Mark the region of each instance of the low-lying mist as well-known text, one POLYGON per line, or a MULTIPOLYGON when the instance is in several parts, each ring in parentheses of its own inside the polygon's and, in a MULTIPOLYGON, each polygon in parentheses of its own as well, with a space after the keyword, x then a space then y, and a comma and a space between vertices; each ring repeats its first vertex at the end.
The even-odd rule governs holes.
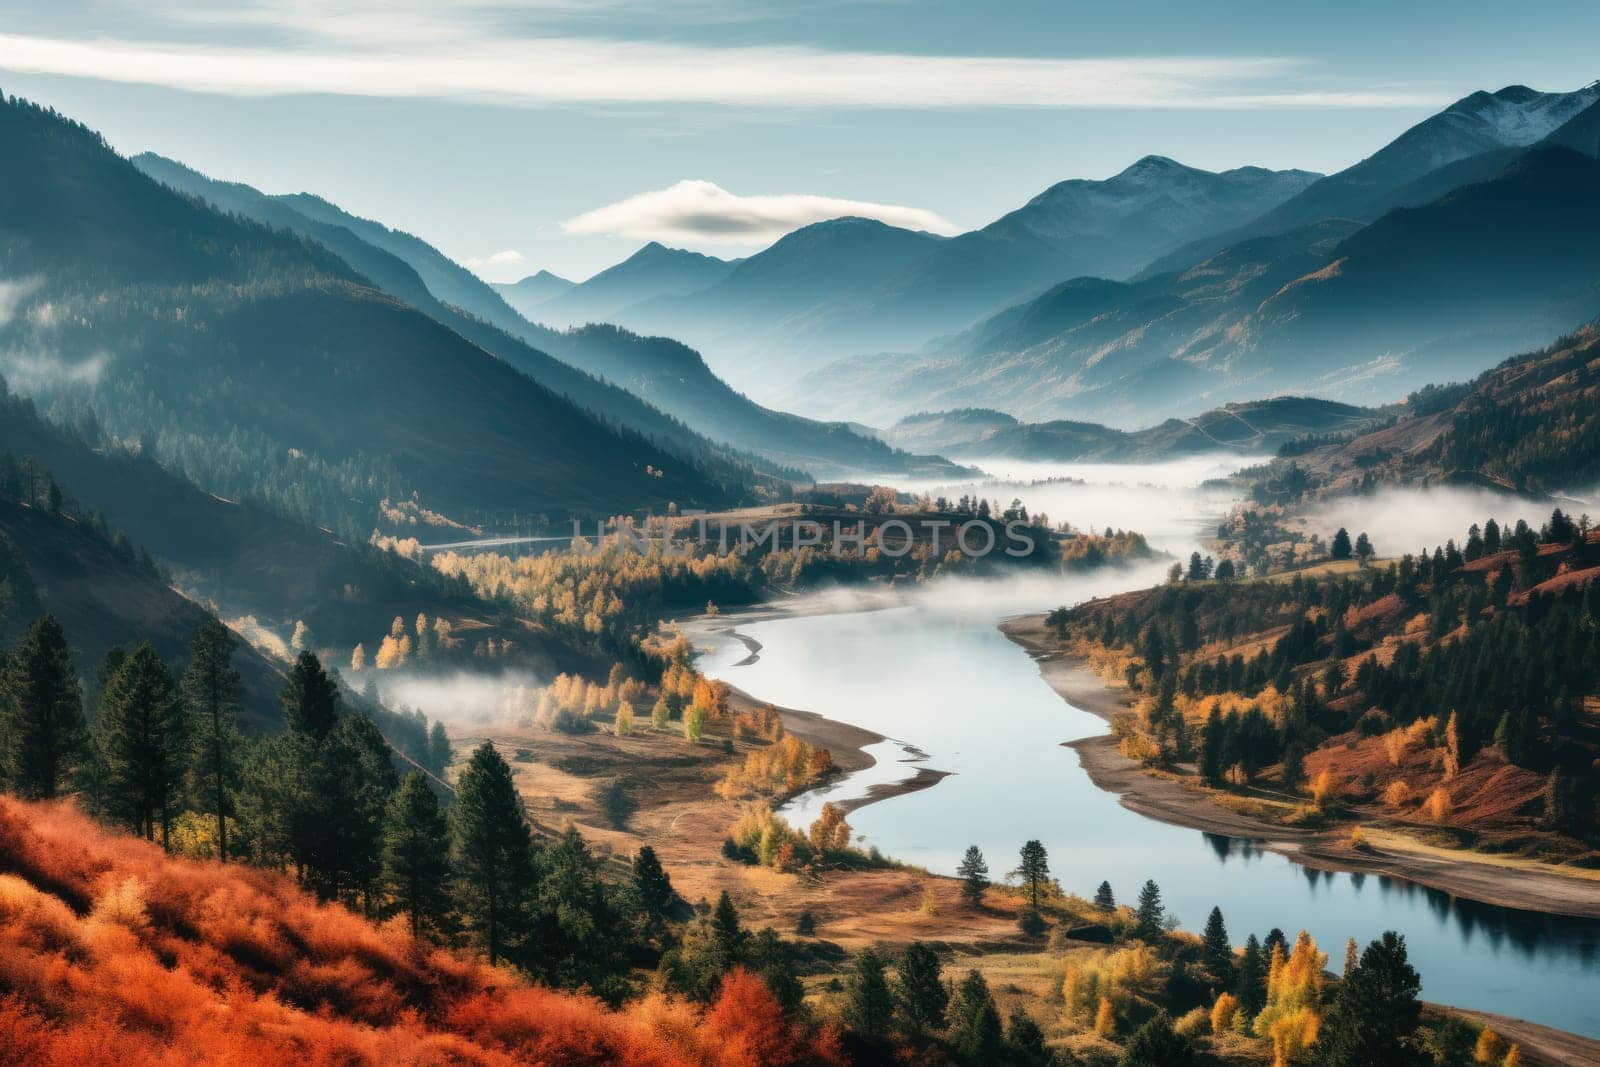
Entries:
POLYGON ((1202 484, 1260 460, 1231 454, 1211 454, 1158 463, 1130 464, 1086 463, 1035 463, 1003 459, 976 462, 994 476, 962 482, 891 483, 902 489, 954 499, 972 493, 1005 506, 1019 498, 1032 514, 1045 513, 1054 525, 1065 521, 1080 529, 1101 532, 1108 528, 1141 532, 1159 556, 1149 560, 1079 572, 1062 573, 1025 568, 983 576, 954 573, 926 583, 887 587, 845 587, 820 590, 796 599, 788 606, 805 613, 828 613, 914 605, 919 609, 967 619, 988 619, 1038 611, 1161 583, 1174 558, 1186 559, 1236 499, 1228 490, 1204 488, 1202 484))
POLYGON ((508 668, 499 670, 434 672, 414 671, 404 669, 363 672, 365 676, 351 675, 352 682, 361 687, 369 676, 375 681, 381 700, 391 708, 406 707, 424 712, 429 718, 441 720, 450 726, 479 725, 514 721, 530 712, 543 683, 528 671, 508 668))
POLYGON ((1520 518, 1538 530, 1557 506, 1579 514, 1594 507, 1594 493, 1560 501, 1537 500, 1484 489, 1461 487, 1435 487, 1423 489, 1386 488, 1369 496, 1338 498, 1323 503, 1306 513, 1309 524, 1327 540, 1341 525, 1353 536, 1365 531, 1382 557, 1431 550, 1453 538, 1458 545, 1464 543, 1468 527, 1492 517, 1503 527, 1514 525, 1520 518))

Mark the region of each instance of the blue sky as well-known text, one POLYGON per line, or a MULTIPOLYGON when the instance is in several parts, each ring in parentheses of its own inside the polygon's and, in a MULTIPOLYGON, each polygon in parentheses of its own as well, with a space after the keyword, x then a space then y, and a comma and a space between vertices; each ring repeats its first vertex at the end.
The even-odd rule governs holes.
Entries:
POLYGON ((100 129, 121 152, 159 151, 216 176, 278 192, 315 191, 356 212, 417 233, 497 281, 545 267, 579 278, 623 257, 650 236, 722 255, 747 255, 788 227, 831 214, 858 213, 947 233, 985 223, 1064 177, 1106 177, 1148 152, 1215 169, 1246 164, 1332 170, 1358 160, 1414 122, 1470 91, 1520 82, 1544 89, 1572 89, 1599 77, 1600 4, 1341 4, 1008 2, 746 2, 742 0, 552 0, 441 4, 206 3, 160 0, 140 4, 0 2, 0 88, 41 100, 100 129))

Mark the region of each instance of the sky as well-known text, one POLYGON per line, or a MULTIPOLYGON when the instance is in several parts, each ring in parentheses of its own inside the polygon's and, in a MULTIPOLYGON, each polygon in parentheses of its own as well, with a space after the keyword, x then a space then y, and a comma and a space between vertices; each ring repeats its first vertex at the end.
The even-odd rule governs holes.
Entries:
POLYGON ((945 234, 981 226, 1064 178, 1104 178, 1152 152, 1211 170, 1248 164, 1333 171, 1359 160, 1414 123, 1469 92, 1517 83, 1569 91, 1600 77, 1600 6, 1591 2, 1501 3, 1102 3, 1097 0, 866 0, 493 0, 453 3, 149 0, 139 6, 93 0, 0 0, 0 90, 44 102, 102 132, 119 152, 155 151, 218 177, 275 192, 313 191, 356 213, 417 234, 495 282, 546 269, 579 280, 625 257, 649 239, 723 256, 747 256, 798 225, 851 213, 945 234))

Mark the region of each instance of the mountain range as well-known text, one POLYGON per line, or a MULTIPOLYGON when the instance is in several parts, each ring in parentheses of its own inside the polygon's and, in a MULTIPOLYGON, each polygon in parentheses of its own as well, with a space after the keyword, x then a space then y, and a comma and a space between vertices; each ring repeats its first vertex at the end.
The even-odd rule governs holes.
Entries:
POLYGON ((1299 191, 1319 176, 1305 171, 1270 171, 1250 166, 1215 174, 1151 155, 1104 181, 1063 181, 987 226, 949 239, 861 218, 837 218, 800 228, 744 261, 723 261, 651 245, 598 277, 529 310, 536 320, 561 324, 586 318, 677 337, 705 352, 715 371, 739 387, 762 390, 838 356, 914 346, 1075 274, 1123 275, 1193 237, 1238 224, 1299 191), (691 289, 687 283, 701 276, 709 280, 691 289), (634 298, 631 304, 614 299, 617 292, 634 298))
POLYGON ((1002 412, 972 408, 907 416, 882 432, 885 439, 909 449, 926 450, 979 462, 997 457, 1044 462, 1086 461, 1120 463, 1151 462, 1187 455, 1221 452, 1244 454, 1273 453, 1289 442, 1357 432, 1383 420, 1387 412, 1307 397, 1278 397, 1257 401, 1229 404, 1188 419, 1171 419, 1138 431, 1125 431, 1091 422, 1063 420, 1028 424, 1002 412))
MULTIPOLYGON (((1556 132, 1600 101, 1600 81, 1571 92, 1542 92, 1517 84, 1494 92, 1476 91, 1405 131, 1377 152, 1346 169, 1323 178, 1240 227, 1215 232, 1147 265, 1145 275, 1191 267, 1216 251, 1250 237, 1282 232, 1326 218, 1347 218, 1367 223, 1398 207, 1415 206, 1450 190, 1423 180, 1444 168, 1488 154, 1502 153, 1549 139, 1594 154, 1597 140, 1591 138, 1581 145, 1561 138, 1575 135, 1579 127, 1558 136, 1556 132)), ((1456 171, 1457 185, 1500 169, 1509 158, 1502 154, 1472 169, 1456 171)), ((1585 122, 1600 121, 1593 114, 1585 122)))
POLYGON ((10 280, 9 318, 0 328, 1 370, 51 412, 90 416, 112 437, 148 440, 154 452, 220 496, 265 495, 297 513, 366 534, 379 499, 420 496, 427 506, 461 517, 516 511, 525 514, 606 514, 655 502, 720 504, 738 499, 756 479, 751 470, 710 454, 692 461, 589 413, 369 281, 321 244, 211 209, 150 179, 83 126, 13 96, 0 107, 0 181, 9 191, 0 207, 0 276, 10 280))
MULTIPOLYGON (((915 353, 850 359, 814 372, 784 396, 791 407, 844 419, 868 416, 855 397, 892 396, 890 415, 952 408, 989 407, 1032 421, 1088 417, 1126 427, 1145 425, 1152 415, 1184 415, 1242 397, 1292 390, 1360 402, 1386 402, 1432 380, 1460 380, 1506 352, 1541 345, 1600 311, 1600 264, 1595 237, 1600 231, 1600 163, 1567 144, 1584 144, 1597 118, 1594 86, 1573 94, 1537 94, 1521 89, 1467 98, 1525 101, 1535 116, 1520 126, 1502 116, 1496 128, 1525 136, 1589 101, 1566 122, 1527 147, 1492 149, 1407 180, 1396 195, 1430 200, 1388 211, 1369 223, 1330 217, 1232 243, 1194 265, 1117 282, 1095 277, 1073 278, 915 353)), ((1408 158, 1422 153, 1423 134, 1438 130, 1445 146, 1429 159, 1460 150, 1459 124, 1429 121, 1404 134, 1408 158)))
MULTIPOLYGON (((670 249, 653 240, 623 261, 584 281, 550 293, 544 300, 517 305, 529 320, 560 328, 603 322, 616 322, 631 306, 654 299, 686 296, 720 282, 740 263, 679 249, 670 249)), ((496 286, 509 300, 514 290, 525 301, 530 277, 510 286, 496 286)))
MULTIPOLYGON (((270 196, 245 184, 218 181, 162 156, 146 153, 133 158, 134 165, 163 184, 221 209, 306 238, 331 251, 370 282, 593 414, 638 433, 692 461, 724 468, 752 465, 768 477, 791 479, 956 470, 936 457, 901 455, 873 438, 837 424, 822 423, 765 409, 730 389, 703 365, 691 373, 692 387, 660 374, 661 366, 685 367, 683 347, 663 338, 644 338, 613 329, 560 331, 526 321, 492 288, 418 237, 351 214, 311 194, 270 196)), ((612 278, 612 286, 625 286, 630 273, 683 257, 715 263, 724 262, 651 246, 584 285, 612 278)))

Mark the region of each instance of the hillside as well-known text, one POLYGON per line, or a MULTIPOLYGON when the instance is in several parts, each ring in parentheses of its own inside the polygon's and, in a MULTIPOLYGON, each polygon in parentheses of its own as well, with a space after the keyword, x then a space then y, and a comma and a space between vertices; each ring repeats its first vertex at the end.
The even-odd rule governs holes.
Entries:
POLYGON ((1595 760, 1600 744, 1593 711, 1600 706, 1600 654, 1591 620, 1600 604, 1600 537, 1556 510, 1542 530, 1485 522, 1430 552, 1370 563, 1343 538, 1309 567, 1263 579, 1239 580, 1267 560, 1253 536, 1263 513, 1242 506, 1220 524, 1218 545, 1227 570, 1208 571, 1197 554, 1186 579, 1061 610, 1048 617, 1059 645, 1130 688, 1137 710, 1118 729, 1124 754, 1180 772, 1224 805, 1313 830, 1359 822, 1374 836, 1335 849, 1360 867, 1363 852, 1404 855, 1422 845, 1545 863, 1543 873, 1582 879, 1600 828, 1595 760))
POLYGON ((1145 462, 1208 452, 1262 453, 1275 451, 1282 445, 1310 435, 1347 434, 1379 421, 1383 416, 1375 410, 1305 397, 1281 397, 1223 406, 1189 419, 1174 419, 1137 431, 1118 430, 1093 423, 1062 420, 1026 424, 996 412, 971 409, 950 413, 910 416, 884 432, 887 439, 907 445, 937 448, 945 454, 973 459, 996 457, 1043 461, 1145 462))
POLYGON ((1286 363, 1285 352, 1303 361, 1355 348, 1362 354, 1411 353, 1410 370, 1436 380, 1479 369, 1467 361, 1493 344, 1503 351, 1582 322, 1600 310, 1593 283, 1600 277, 1600 252, 1592 238, 1600 227, 1600 160, 1555 146, 1522 155, 1494 180, 1464 187, 1422 208, 1395 210, 1347 239, 1332 254, 1327 269, 1307 276, 1261 305, 1250 325, 1258 362, 1286 363), (1448 338, 1448 350, 1429 347, 1448 338))
MULTIPOLYGON (((261 501, 231 500, 206 492, 145 456, 106 441, 88 442, 78 432, 48 424, 25 399, 0 397, 0 454, 32 458, 55 479, 70 497, 161 563, 177 586, 231 619, 246 617, 285 641, 298 621, 306 623, 318 644, 348 648, 386 630, 393 618, 446 618, 460 631, 498 637, 508 636, 498 612, 427 568, 357 542, 343 542, 328 532, 287 517, 261 501)), ((548 673, 587 661, 585 656, 549 633, 538 635, 513 627, 519 662, 548 673)), ((429 526, 425 514, 420 524, 401 528, 422 540, 456 539, 463 531, 429 526)))
MULTIPOLYGON (((1242 226, 1210 235, 1151 263, 1142 273, 1146 276, 1188 268, 1219 249, 1251 237, 1283 232, 1328 218, 1347 218, 1369 223, 1394 208, 1416 205, 1415 188, 1427 184, 1427 177, 1484 154, 1500 154, 1540 142, 1600 100, 1600 81, 1571 92, 1541 92, 1517 84, 1495 92, 1477 91, 1410 128, 1368 158, 1318 181, 1242 226)), ((1434 179, 1432 194, 1439 197, 1457 186, 1434 179)), ((1470 169, 1456 172, 1457 182, 1469 177, 1470 169)), ((1496 170, 1510 161, 1502 154, 1496 170)))
POLYGON ((594 999, 530 984, 507 968, 493 967, 410 936, 396 923, 380 925, 340 906, 320 903, 281 875, 230 865, 174 858, 153 844, 108 833, 65 804, 32 804, 0 797, 0 1047, 11 1062, 64 1067, 69 1064, 334 1062, 363 1065, 445 1062, 493 1067, 532 1063, 649 1065, 655 1067, 837 1061, 829 1046, 811 1046, 792 1031, 760 981, 734 978, 707 1009, 653 998, 613 1012, 594 999))
POLYGON ((0 332, 9 351, 45 353, 45 359, 8 365, 13 387, 37 394, 49 406, 89 409, 108 432, 130 439, 149 434, 161 455, 209 489, 231 497, 259 489, 321 521, 366 525, 379 498, 401 499, 416 491, 437 510, 479 517, 495 511, 612 513, 644 505, 728 500, 732 492, 637 436, 611 428, 420 313, 370 288, 322 246, 214 212, 153 182, 86 129, 13 97, 0 110, 0 176, 13 192, 0 215, 0 270, 13 277, 36 276, 0 332))
MULTIPOLYGON (((365 279, 589 412, 634 431, 728 486, 753 477, 747 468, 754 456, 732 454, 639 397, 583 372, 572 354, 576 345, 567 335, 530 323, 488 302, 481 290, 461 276, 470 274, 418 238, 349 215, 321 198, 269 196, 245 184, 217 181, 162 156, 146 153, 132 159, 140 170, 171 188, 202 199, 222 210, 306 237, 334 253, 365 279), (479 313, 470 312, 444 300, 439 293, 467 294, 479 313), (313 204, 321 221, 299 210, 313 204), (438 290, 423 281, 422 270, 428 271, 438 290), (367 241, 361 233, 383 241, 387 248, 367 241)), ((767 479, 801 475, 763 465, 767 479)))
POLYGON ((1406 485, 1447 483, 1481 485, 1532 493, 1587 489, 1600 479, 1600 331, 1593 323, 1549 348, 1511 358, 1464 385, 1425 390, 1410 397, 1396 418, 1350 439, 1304 450, 1250 475, 1254 482, 1268 487, 1292 465, 1304 473, 1309 489, 1323 493, 1351 492, 1386 484, 1406 485))
MULTIPOLYGON (((162 157, 146 154, 133 161, 144 171, 173 188, 201 197, 221 208, 303 235, 327 247, 383 289, 588 410, 645 435, 653 441, 733 482, 752 463, 770 478, 832 477, 849 474, 949 469, 939 459, 901 456, 844 426, 824 424, 758 406, 717 378, 694 352, 667 338, 642 338, 614 328, 583 328, 558 332, 523 322, 515 335, 440 300, 409 265, 342 226, 319 222, 298 213, 299 197, 270 197, 246 185, 216 181, 162 157)), ((627 262, 633 277, 662 260, 691 255, 650 245, 627 262)), ((422 243, 411 238, 399 246, 418 258, 422 243)), ((338 210, 319 198, 323 217, 338 210)), ((590 281, 601 283, 610 270, 590 281)), ((425 261, 442 259, 436 252, 425 261)))
MULTIPOLYGON (((75 667, 84 678, 93 678, 112 648, 130 649, 147 640, 169 664, 185 662, 190 644, 208 613, 173 590, 160 570, 126 540, 97 525, 68 497, 61 512, 50 512, 48 505, 24 491, 19 499, 11 486, 0 486, 0 648, 13 646, 33 619, 49 612, 67 632, 75 667)), ((243 683, 243 705, 250 720, 260 726, 277 721, 277 696, 282 684, 278 668, 243 643, 234 658, 243 683)))
POLYGON ((614 326, 590 325, 563 335, 562 352, 585 370, 648 400, 707 436, 742 450, 757 453, 784 466, 802 468, 820 480, 862 476, 956 477, 964 470, 937 455, 908 454, 842 423, 821 422, 760 406, 716 376, 698 352, 668 338, 639 336, 614 326))
POLYGON ((1357 402, 1385 402, 1431 381, 1456 380, 1479 371, 1505 352, 1544 344, 1600 312, 1600 250, 1591 238, 1600 226, 1600 160, 1557 146, 1525 152, 1493 179, 1456 190, 1422 207, 1396 210, 1363 228, 1336 221, 1243 242, 1184 272, 1127 283, 1080 278, 981 323, 928 354, 850 361, 814 374, 801 385, 806 405, 847 418, 860 415, 835 397, 887 394, 904 410, 981 406, 1031 420, 1087 417, 1121 426, 1156 413, 1181 415, 1243 395, 1294 391, 1357 402))

